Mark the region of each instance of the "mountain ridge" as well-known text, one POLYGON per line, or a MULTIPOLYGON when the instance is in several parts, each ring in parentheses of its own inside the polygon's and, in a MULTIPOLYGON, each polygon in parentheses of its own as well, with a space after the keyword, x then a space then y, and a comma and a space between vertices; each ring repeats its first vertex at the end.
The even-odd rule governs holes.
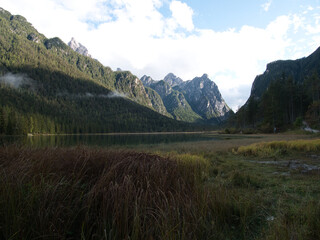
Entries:
POLYGON ((308 56, 300 58, 295 60, 278 60, 271 62, 267 64, 266 69, 264 73, 256 77, 253 83, 250 96, 252 96, 256 98, 260 98, 269 85, 271 81, 281 77, 284 74, 288 76, 291 75, 297 82, 302 83, 306 77, 310 76, 314 69, 320 75, 320 47, 308 56))
POLYGON ((149 76, 144 75, 141 80, 144 85, 153 89, 160 95, 168 112, 176 119, 181 119, 189 121, 200 121, 216 123, 220 123, 226 120, 232 111, 225 102, 221 95, 217 85, 205 74, 201 77, 196 77, 191 80, 185 81, 171 73, 167 74, 163 80, 154 80, 149 76), (176 116, 175 111, 181 113, 176 116), (175 97, 171 95, 175 95, 175 97))
POLYGON ((129 72, 114 72, 97 61, 74 51, 59 38, 47 38, 36 30, 26 19, 20 16, 14 16, 0 7, 0 75, 1 79, 0 88, 0 134, 53 133, 86 133, 156 131, 178 131, 184 129, 194 129, 193 125, 176 121, 160 114, 155 111, 142 83, 138 78, 129 72), (18 79, 26 79, 25 83, 16 88, 11 84, 18 79))
POLYGON ((320 96, 320 47, 308 56, 294 60, 279 60, 268 63, 263 74, 256 76, 252 85, 250 96, 247 101, 230 121, 236 122, 236 127, 244 128, 249 126, 260 129, 265 132, 273 132, 281 129, 285 129, 300 126, 304 120, 311 126, 315 128, 320 128, 320 96))

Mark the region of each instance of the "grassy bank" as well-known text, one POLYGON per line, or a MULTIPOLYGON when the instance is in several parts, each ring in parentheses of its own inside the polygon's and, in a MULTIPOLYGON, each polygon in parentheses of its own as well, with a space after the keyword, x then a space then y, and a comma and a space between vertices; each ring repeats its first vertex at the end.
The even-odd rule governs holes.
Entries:
POLYGON ((11 146, 0 148, 0 165, 2 170, 0 186, 0 238, 9 239, 115 239, 219 239, 236 234, 240 238, 244 238, 261 223, 259 212, 261 207, 256 204, 256 199, 249 198, 233 190, 207 185, 206 182, 209 177, 208 161, 200 157, 188 155, 176 156, 172 159, 150 154, 122 151, 111 151, 82 148, 62 149, 30 149, 11 146))
POLYGON ((304 152, 320 152, 320 139, 316 139, 310 140, 300 140, 282 141, 278 141, 266 142, 258 143, 247 146, 243 146, 239 147, 236 151, 238 154, 247 155, 251 155, 263 157, 271 156, 284 155, 288 153, 299 152, 297 153, 304 152))
POLYGON ((251 170, 244 170, 247 172, 251 172, 251 176, 256 175, 264 182, 264 186, 261 190, 265 192, 265 202, 269 203, 268 210, 272 216, 268 220, 268 227, 263 231, 264 239, 320 239, 320 154, 320 139, 310 139, 308 140, 274 141, 258 143, 233 149, 233 153, 237 156, 240 161, 247 163, 251 170))
MULTIPOLYGON (((0 148, 0 239, 264 239, 320 239, 320 188, 319 181, 320 157, 318 143, 315 139, 309 142, 299 141, 301 145, 288 141, 283 141, 257 144, 244 147, 235 147, 233 152, 224 149, 214 150, 215 141, 207 142, 176 144, 166 148, 162 145, 148 150, 110 150, 84 147, 35 149, 23 147, 11 146, 0 148), (311 170, 305 171, 304 166, 314 166, 311 170), (287 149, 278 155, 278 148, 287 149)), ((247 143, 257 139, 249 139, 247 143)))

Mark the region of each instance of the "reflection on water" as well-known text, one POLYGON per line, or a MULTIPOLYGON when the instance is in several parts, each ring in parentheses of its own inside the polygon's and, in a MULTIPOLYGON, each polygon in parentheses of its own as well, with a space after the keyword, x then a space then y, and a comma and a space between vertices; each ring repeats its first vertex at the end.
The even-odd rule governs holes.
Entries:
POLYGON ((37 147, 71 146, 83 145, 94 146, 117 146, 115 145, 123 146, 128 145, 151 144, 169 143, 178 142, 196 141, 211 140, 217 140, 220 138, 216 135, 212 135, 196 133, 194 134, 132 134, 110 135, 62 135, 40 136, 33 136, 29 137, 25 136, 4 136, 0 137, 0 145, 9 144, 16 144, 37 147))

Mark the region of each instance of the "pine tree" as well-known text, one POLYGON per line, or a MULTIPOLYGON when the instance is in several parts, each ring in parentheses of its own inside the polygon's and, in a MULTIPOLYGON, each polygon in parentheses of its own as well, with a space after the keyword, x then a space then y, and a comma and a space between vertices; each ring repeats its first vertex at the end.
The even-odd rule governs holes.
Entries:
POLYGON ((5 121, 5 114, 3 109, 1 107, 0 114, 0 134, 5 134, 5 128, 6 130, 5 121))
POLYGON ((258 110, 258 103, 254 98, 253 96, 249 98, 247 110, 247 117, 250 124, 252 124, 253 129, 255 126, 256 117, 258 110))

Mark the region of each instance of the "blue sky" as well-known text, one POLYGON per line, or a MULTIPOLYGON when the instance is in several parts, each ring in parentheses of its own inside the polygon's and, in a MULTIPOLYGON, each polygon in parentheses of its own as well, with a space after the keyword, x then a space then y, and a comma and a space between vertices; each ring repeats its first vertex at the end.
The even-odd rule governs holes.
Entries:
POLYGON ((88 48, 91 55, 105 65, 114 69, 119 68, 130 71, 139 77, 145 74, 155 79, 163 79, 166 74, 171 72, 185 80, 189 80, 207 73, 212 80, 217 84, 227 104, 235 110, 245 103, 250 93, 251 86, 255 76, 264 72, 267 63, 280 59, 296 59, 309 55, 320 46, 320 0, 219 0, 63 0, 1 0, 0 6, 14 14, 19 14, 24 16, 42 33, 49 37, 59 37, 67 43, 73 37, 88 48))
POLYGON ((238 29, 245 25, 249 25, 262 28, 267 26, 270 22, 278 16, 292 14, 299 12, 304 7, 319 5, 319 0, 274 0, 270 1, 264 0, 247 0, 243 1, 235 0, 227 0, 223 1, 219 0, 187 0, 185 1, 194 11, 194 23, 199 28, 209 28, 218 31, 222 31, 229 28, 234 28, 238 29))

